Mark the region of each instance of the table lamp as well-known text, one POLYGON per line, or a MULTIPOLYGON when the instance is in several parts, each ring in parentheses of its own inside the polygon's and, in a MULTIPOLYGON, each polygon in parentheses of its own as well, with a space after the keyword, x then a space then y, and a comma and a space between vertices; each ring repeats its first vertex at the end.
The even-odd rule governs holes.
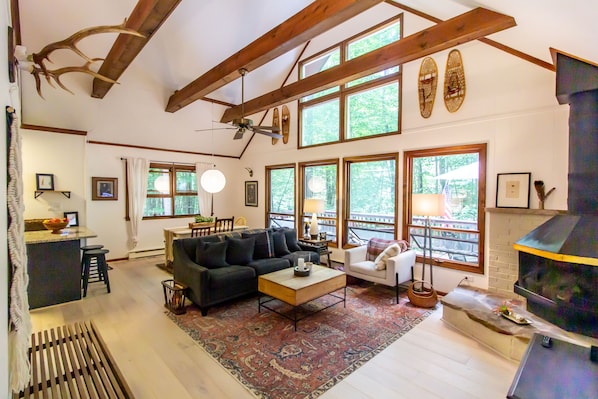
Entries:
POLYGON ((311 239, 318 239, 319 230, 317 218, 317 213, 320 213, 324 211, 324 200, 322 199, 310 198, 312 199, 305 199, 304 206, 304 213, 312 213, 312 219, 310 229, 310 233, 311 239))

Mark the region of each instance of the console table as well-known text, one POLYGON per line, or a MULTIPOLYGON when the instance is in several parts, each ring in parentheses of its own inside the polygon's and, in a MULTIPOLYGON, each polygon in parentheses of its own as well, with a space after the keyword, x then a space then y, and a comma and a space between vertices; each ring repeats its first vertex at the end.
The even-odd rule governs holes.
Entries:
POLYGON ((552 338, 552 347, 548 348, 542 346, 543 335, 535 333, 520 364, 520 365, 507 396, 508 399, 532 399, 595 398, 598 393, 598 363, 590 361, 590 348, 552 338))

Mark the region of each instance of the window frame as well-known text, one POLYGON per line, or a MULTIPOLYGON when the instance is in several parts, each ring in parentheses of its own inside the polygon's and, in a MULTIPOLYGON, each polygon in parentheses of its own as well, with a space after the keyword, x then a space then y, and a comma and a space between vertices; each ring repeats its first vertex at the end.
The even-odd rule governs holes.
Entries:
MULTIPOLYGON (((299 231, 297 226, 298 222, 297 213, 297 172, 295 163, 286 163, 288 164, 266 165, 265 168, 265 189, 266 193, 265 206, 265 226, 270 228, 270 219, 272 214, 271 205, 271 170, 289 169, 293 169, 294 176, 293 183, 293 189, 294 195, 293 202, 294 206, 293 213, 295 229, 299 231)), ((286 214, 274 213, 276 215, 285 216, 289 216, 286 214)))
MULTIPOLYGON (((398 71, 394 73, 349 87, 350 82, 338 86, 339 90, 307 101, 298 100, 298 136, 297 148, 301 149, 334 144, 401 134, 402 126, 402 67, 397 65, 398 71), (348 98, 352 95, 359 92, 365 92, 374 88, 390 84, 392 82, 397 82, 398 88, 398 95, 397 130, 389 132, 382 133, 359 137, 347 138, 346 133, 348 121, 347 118, 348 98), (316 106, 320 103, 332 100, 337 98, 339 102, 339 139, 334 141, 330 141, 323 143, 303 145, 303 122, 302 113, 305 108, 316 106)), ((323 50, 299 62, 298 73, 298 80, 303 79, 302 73, 303 65, 312 61, 317 58, 338 48, 340 51, 341 60, 340 65, 347 61, 348 47, 350 44, 387 26, 397 22, 399 23, 399 40, 403 39, 403 13, 400 13, 368 29, 323 50)))
POLYGON ((336 166, 336 181, 335 204, 336 218, 325 217, 323 216, 318 216, 318 220, 335 220, 336 240, 328 242, 330 247, 338 247, 339 239, 339 219, 340 215, 339 208, 340 203, 339 196, 340 170, 339 172, 339 158, 334 159, 330 159, 304 162, 300 162, 298 165, 299 172, 298 185, 298 207, 296 213, 298 214, 297 221, 302 221, 301 226, 306 219, 311 219, 311 215, 307 217, 303 211, 305 195, 305 187, 306 183, 305 178, 305 169, 309 167, 326 166, 332 165, 336 166))
MULTIPOLYGON (((477 215, 478 227, 477 234, 479 235, 478 248, 478 265, 475 266, 454 260, 433 258, 431 264, 449 269, 459 270, 471 273, 484 274, 485 270, 485 215, 486 193, 486 173, 487 143, 476 144, 432 148, 409 151, 405 151, 403 155, 403 219, 402 234, 408 241, 409 228, 415 226, 411 223, 412 219, 411 205, 413 174, 413 162, 414 158, 464 154, 469 153, 478 153, 478 160, 480 167, 478 186, 478 217, 477 215)), ((422 263, 423 257, 417 254, 417 261, 422 263)), ((431 230, 436 230, 433 226, 431 230)))
POLYGON ((394 216, 395 222, 393 228, 393 239, 397 239, 399 220, 398 222, 399 211, 398 207, 399 183, 399 153, 385 153, 379 154, 350 157, 343 158, 343 183, 344 185, 342 229, 342 248, 347 249, 359 246, 348 242, 348 223, 356 220, 351 219, 349 206, 350 200, 350 165, 357 163, 383 161, 392 160, 395 162, 394 201, 394 216))
POLYGON ((176 191, 176 171, 184 171, 196 173, 196 168, 194 165, 170 163, 151 162, 148 169, 156 168, 167 169, 169 178, 170 190, 170 194, 147 194, 145 198, 171 198, 171 215, 151 216, 143 216, 142 220, 163 219, 186 218, 196 215, 195 214, 175 215, 175 198, 178 196, 193 196, 198 197, 198 192, 180 192, 176 191))

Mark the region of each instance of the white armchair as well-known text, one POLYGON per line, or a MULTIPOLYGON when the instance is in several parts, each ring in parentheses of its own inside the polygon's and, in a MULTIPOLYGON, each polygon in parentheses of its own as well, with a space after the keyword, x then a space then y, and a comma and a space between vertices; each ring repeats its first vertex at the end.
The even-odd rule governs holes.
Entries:
POLYGON ((383 270, 376 270, 374 261, 368 260, 367 245, 365 245, 345 250, 345 256, 344 271, 348 275, 368 281, 387 285, 395 288, 396 301, 399 302, 399 284, 409 281, 413 281, 413 268, 415 264, 416 255, 415 251, 409 249, 393 257, 388 258, 386 262, 386 268, 383 270))

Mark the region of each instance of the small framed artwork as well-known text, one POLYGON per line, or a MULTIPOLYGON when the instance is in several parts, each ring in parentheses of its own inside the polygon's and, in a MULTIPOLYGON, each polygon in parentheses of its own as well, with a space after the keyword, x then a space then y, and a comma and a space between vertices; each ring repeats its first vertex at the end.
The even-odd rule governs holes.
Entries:
POLYGON ((258 182, 256 181, 245 181, 245 206, 250 206, 257 207, 258 205, 258 182))
POLYGON ((118 178, 96 177, 92 177, 92 200, 118 200, 118 178))
POLYGON ((52 174, 42 174, 38 173, 37 175, 36 173, 36 190, 54 190, 54 175, 52 174))
POLYGON ((497 174, 497 182, 496 205, 497 208, 529 208, 529 201, 531 173, 503 173, 497 174))
POLYGON ((64 219, 65 217, 68 221, 68 223, 67 227, 74 227, 79 226, 78 217, 78 212, 74 211, 72 212, 64 212, 64 219))

